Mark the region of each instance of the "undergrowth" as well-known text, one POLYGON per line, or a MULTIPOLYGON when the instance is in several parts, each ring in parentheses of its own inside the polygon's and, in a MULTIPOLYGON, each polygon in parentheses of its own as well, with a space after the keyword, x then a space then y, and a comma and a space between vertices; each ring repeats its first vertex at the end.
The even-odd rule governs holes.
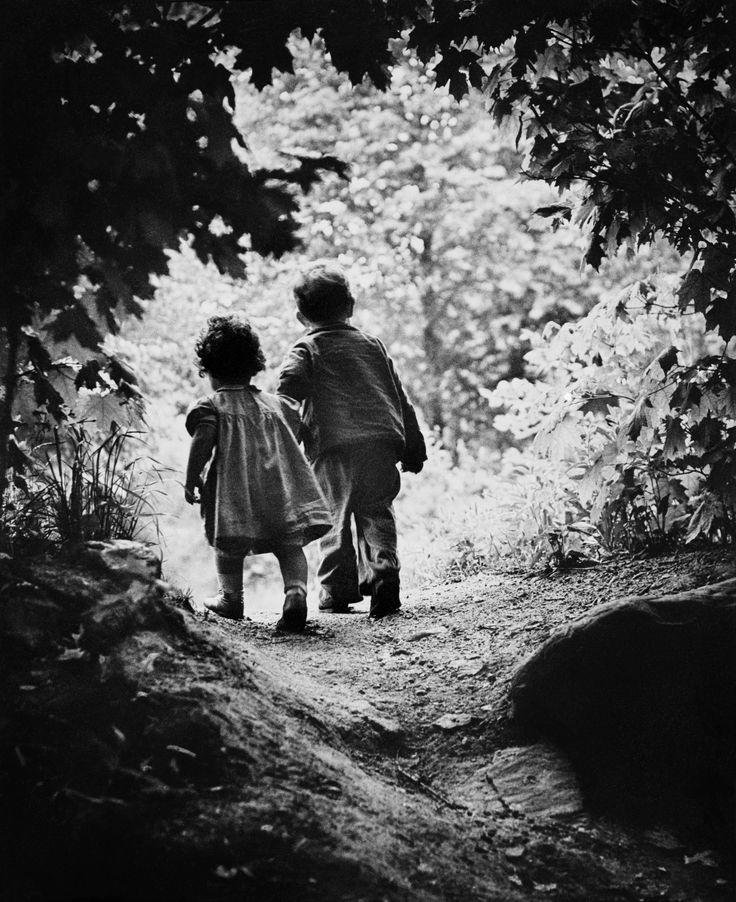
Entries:
POLYGON ((50 440, 36 444, 26 456, 23 472, 16 472, 6 494, 0 526, 0 539, 4 551, 11 554, 30 549, 55 550, 89 540, 136 539, 157 526, 155 497, 163 494, 162 479, 166 468, 139 451, 144 441, 143 433, 114 426, 103 437, 80 422, 62 429, 55 426, 50 440))
POLYGON ((425 510, 429 523, 424 528, 409 516, 409 531, 419 532, 418 548, 432 547, 432 555, 425 555, 426 571, 434 577, 459 578, 489 566, 534 566, 542 563, 559 568, 584 564, 621 550, 633 552, 693 543, 732 544, 736 538, 736 350, 707 328, 704 316, 681 310, 673 280, 636 284, 619 297, 600 304, 576 324, 549 325, 541 335, 529 335, 533 348, 527 355, 531 377, 503 383, 488 395, 498 429, 505 429, 520 446, 483 460, 463 461, 454 469, 436 448, 423 485, 407 490, 408 506, 425 510), (436 492, 437 501, 433 508, 423 496, 436 492))

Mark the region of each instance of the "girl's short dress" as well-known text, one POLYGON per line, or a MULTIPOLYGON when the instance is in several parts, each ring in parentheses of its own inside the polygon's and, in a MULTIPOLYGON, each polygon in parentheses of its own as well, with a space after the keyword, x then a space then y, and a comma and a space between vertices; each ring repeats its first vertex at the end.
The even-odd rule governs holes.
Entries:
POLYGON ((327 505, 310 467, 297 442, 294 431, 299 425, 299 404, 291 399, 262 392, 253 386, 225 386, 194 403, 187 413, 186 428, 191 436, 202 423, 215 425, 217 430, 215 449, 206 471, 202 493, 201 511, 208 541, 215 549, 236 554, 256 554, 273 551, 283 545, 305 545, 328 532, 332 525, 327 505))

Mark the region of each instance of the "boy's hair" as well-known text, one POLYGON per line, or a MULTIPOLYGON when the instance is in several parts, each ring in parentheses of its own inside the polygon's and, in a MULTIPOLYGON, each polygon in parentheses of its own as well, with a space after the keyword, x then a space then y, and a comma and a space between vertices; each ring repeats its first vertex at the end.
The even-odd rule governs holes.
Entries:
POLYGON ((265 369, 265 359, 258 336, 247 321, 233 315, 211 317, 206 326, 199 335, 195 345, 200 375, 206 373, 220 380, 235 379, 239 380, 248 379, 265 369))
POLYGON ((294 288, 298 311, 309 320, 316 323, 326 322, 343 317, 351 312, 354 301, 346 275, 338 266, 322 262, 313 264, 304 274, 294 288))

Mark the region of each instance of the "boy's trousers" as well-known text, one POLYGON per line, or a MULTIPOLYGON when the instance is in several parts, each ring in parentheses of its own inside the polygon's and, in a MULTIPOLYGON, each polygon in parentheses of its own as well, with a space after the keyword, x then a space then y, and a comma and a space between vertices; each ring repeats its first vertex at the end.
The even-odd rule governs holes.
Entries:
POLYGON ((363 594, 369 595, 376 580, 389 578, 398 580, 397 532, 392 503, 400 489, 400 475, 396 466, 397 455, 395 443, 377 441, 371 444, 346 446, 325 452, 313 464, 315 474, 327 500, 333 522, 333 529, 320 540, 321 561, 317 572, 321 585, 321 599, 331 598, 341 603, 354 603, 360 601, 363 594), (351 517, 355 520, 357 540, 357 557, 351 533, 351 517))

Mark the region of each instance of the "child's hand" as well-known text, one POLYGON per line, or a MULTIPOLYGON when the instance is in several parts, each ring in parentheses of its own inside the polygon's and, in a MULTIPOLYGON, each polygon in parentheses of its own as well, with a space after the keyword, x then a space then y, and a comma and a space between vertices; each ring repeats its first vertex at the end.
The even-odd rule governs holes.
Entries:
POLYGON ((417 430, 417 435, 412 439, 409 440, 400 461, 402 472, 407 472, 417 474, 421 472, 427 457, 426 446, 423 438, 417 430))
POLYGON ((201 502, 201 485, 191 487, 185 486, 184 491, 184 496, 187 503, 191 505, 201 502))
POLYGON ((417 457, 405 456, 400 462, 402 472, 407 472, 417 474, 423 470, 424 460, 417 457))

